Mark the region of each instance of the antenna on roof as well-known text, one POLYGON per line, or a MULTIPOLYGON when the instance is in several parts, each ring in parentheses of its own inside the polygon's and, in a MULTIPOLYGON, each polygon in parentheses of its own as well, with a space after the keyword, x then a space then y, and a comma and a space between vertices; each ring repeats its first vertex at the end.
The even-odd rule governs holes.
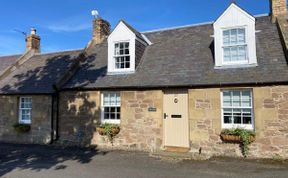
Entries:
POLYGON ((18 29, 14 29, 14 31, 20 33, 26 37, 27 37, 27 33, 19 30, 18 29))
POLYGON ((92 10, 91 13, 94 18, 95 19, 100 18, 99 12, 96 10, 92 10))

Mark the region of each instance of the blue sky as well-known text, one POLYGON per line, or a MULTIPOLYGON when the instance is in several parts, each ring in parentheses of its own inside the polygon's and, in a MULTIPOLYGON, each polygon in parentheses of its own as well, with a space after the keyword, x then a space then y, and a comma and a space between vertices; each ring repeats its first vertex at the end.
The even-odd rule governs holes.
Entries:
MULTIPOLYGON (((1 1, 0 14, 0 56, 5 55, 23 53, 25 46, 24 36, 13 30, 17 29, 22 31, 29 32, 31 27, 36 27, 41 38, 42 52, 47 52, 83 48, 87 44, 91 37, 91 33, 92 17, 90 13, 92 9, 97 9, 102 17, 110 22, 113 29, 120 19, 124 19, 131 25, 139 31, 143 31, 205 22, 214 21, 227 7, 232 0, 27 0, 23 1, 15 0, 1 1)), ((269 13, 269 0, 236 0, 237 4, 249 12, 254 15, 258 14, 269 13)))

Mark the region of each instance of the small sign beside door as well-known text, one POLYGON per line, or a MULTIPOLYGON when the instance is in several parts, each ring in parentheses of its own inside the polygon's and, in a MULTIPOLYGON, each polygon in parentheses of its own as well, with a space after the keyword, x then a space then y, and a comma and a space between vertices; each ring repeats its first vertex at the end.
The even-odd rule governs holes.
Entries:
POLYGON ((148 112, 156 112, 157 110, 157 108, 151 107, 149 107, 148 110, 148 112))

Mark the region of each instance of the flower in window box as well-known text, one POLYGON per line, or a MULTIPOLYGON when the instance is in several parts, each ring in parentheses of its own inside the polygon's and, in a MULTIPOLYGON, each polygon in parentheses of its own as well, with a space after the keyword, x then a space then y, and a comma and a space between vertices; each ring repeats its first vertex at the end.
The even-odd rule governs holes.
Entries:
POLYGON ((248 146, 250 144, 254 141, 255 141, 255 132, 244 129, 237 128, 235 129, 226 129, 222 131, 220 135, 222 140, 225 142, 234 143, 240 143, 242 148, 242 152, 245 157, 246 157, 247 154, 249 149, 248 146))

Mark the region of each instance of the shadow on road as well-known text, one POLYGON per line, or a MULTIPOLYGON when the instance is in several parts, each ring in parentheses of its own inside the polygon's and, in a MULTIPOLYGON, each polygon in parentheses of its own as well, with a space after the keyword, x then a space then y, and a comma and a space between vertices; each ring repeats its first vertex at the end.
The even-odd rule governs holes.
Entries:
POLYGON ((69 147, 67 148, 58 148, 50 146, 32 145, 24 145, 0 143, 0 177, 16 169, 27 169, 36 171, 40 171, 44 169, 50 169, 52 168, 56 170, 65 169, 68 167, 60 164, 68 160, 75 161, 82 164, 88 164, 92 160, 93 156, 98 155, 104 155, 108 152, 101 152, 96 149, 96 147, 84 148, 69 147))

